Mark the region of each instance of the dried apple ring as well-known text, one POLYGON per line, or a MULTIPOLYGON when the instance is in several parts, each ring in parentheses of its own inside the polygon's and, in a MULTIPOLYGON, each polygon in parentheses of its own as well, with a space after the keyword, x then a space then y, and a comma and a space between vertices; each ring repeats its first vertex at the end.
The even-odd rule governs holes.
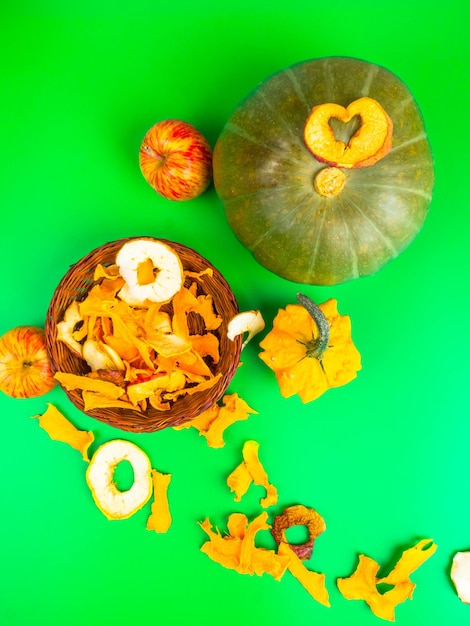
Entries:
POLYGON ((332 103, 327 103, 313 107, 306 122, 304 130, 304 139, 307 146, 314 156, 320 161, 339 168, 354 168, 371 166, 382 158, 391 150, 392 142, 393 123, 391 119, 379 103, 370 97, 363 97, 354 101, 347 107, 332 103), (334 132, 329 122, 332 117, 346 123, 358 115, 361 119, 361 125, 347 144, 335 138, 334 132))
POLYGON ((242 312, 236 315, 229 321, 227 329, 227 335, 229 339, 233 341, 238 335, 248 333, 242 344, 242 350, 249 342, 253 337, 265 328, 265 323, 261 313, 259 310, 251 310, 242 312))
POLYGON ((126 294, 134 301, 143 302, 147 300, 161 303, 168 302, 182 287, 184 280, 182 263, 177 253, 166 244, 160 241, 145 239, 133 239, 124 244, 117 254, 116 261, 121 275, 127 285, 127 289, 121 290, 120 294, 125 300, 126 294))
POLYGON ((112 440, 99 447, 90 461, 86 474, 86 480, 96 504, 106 517, 112 520, 125 519, 131 516, 143 507, 151 497, 153 488, 150 461, 144 452, 137 446, 129 441, 121 440, 112 440), (128 461, 132 466, 134 477, 134 481, 131 487, 125 491, 120 491, 113 480, 114 470, 121 461, 128 461))
POLYGON ((314 540, 327 528, 323 518, 315 509, 307 507, 303 505, 294 505, 284 509, 282 513, 274 518, 271 533, 277 544, 285 543, 302 560, 308 560, 312 556, 314 540), (301 544, 292 544, 287 541, 286 536, 286 530, 294 526, 305 526, 309 534, 307 541, 301 544))

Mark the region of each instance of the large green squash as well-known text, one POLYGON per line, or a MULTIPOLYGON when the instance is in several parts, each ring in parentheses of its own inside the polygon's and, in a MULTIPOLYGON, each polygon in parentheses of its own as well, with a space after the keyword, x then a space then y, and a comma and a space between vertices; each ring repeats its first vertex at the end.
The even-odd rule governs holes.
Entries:
MULTIPOLYGON (((223 129, 215 147, 213 161, 215 188, 224 205, 228 222, 239 239, 265 268, 291 281, 319 285, 332 285, 374 273, 408 246, 420 230, 428 212, 434 181, 433 158, 420 112, 408 88, 391 72, 374 64, 352 58, 330 57, 298 63, 277 73, 261 83, 235 110, 223 129), (344 170, 346 182, 341 192, 330 199, 319 195, 312 184, 316 174, 326 166, 312 155, 303 140, 304 125, 312 107, 326 103, 336 103, 345 107, 362 96, 369 96, 381 105, 393 122, 392 150, 372 166, 344 170)), ((336 138, 347 143, 361 123, 357 117, 346 123, 330 120, 336 138)))

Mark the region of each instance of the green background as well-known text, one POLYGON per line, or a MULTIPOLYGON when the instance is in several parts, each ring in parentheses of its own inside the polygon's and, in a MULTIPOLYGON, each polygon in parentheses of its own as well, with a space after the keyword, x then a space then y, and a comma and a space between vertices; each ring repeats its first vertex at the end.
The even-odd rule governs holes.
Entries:
MULTIPOLYGON (((439 550, 411 578, 417 585, 413 599, 397 607, 396 620, 403 626, 469 623, 470 607, 459 601, 448 575, 454 552, 470 549, 469 375, 468 152, 465 117, 469 100, 469 21, 465 1, 313 2, 294 0, 279 4, 251 1, 155 3, 65 2, 41 0, 18 3, 18 9, 0 9, 1 74, 0 123, 1 290, 0 334, 19 324, 43 325, 49 300, 67 268, 98 245, 122 237, 141 234, 172 239, 194 248, 218 267, 230 283, 242 310, 260 308, 269 328, 278 309, 294 301, 298 286, 275 276, 258 265, 231 233, 213 186, 199 199, 176 204, 159 197, 141 177, 137 150, 147 129, 158 120, 177 117, 197 125, 213 146, 232 109, 262 78, 300 60, 330 55, 356 56, 389 68, 409 86, 422 110, 435 158, 436 182, 430 213, 421 233, 404 253, 372 277, 331 288, 306 287, 302 290, 318 302, 337 297, 340 312, 351 316, 354 340, 362 355, 363 368, 356 380, 304 406, 297 397, 282 400, 272 372, 258 358, 259 335, 243 353, 243 364, 230 386, 259 413, 225 431, 226 447, 211 450, 194 429, 132 436, 97 422, 76 410, 58 388, 38 399, 14 400, 1 394, 2 446, 2 488, 0 526, 0 624, 13 625, 230 625, 380 624, 364 603, 344 600, 336 586, 336 578, 351 575, 362 552, 389 568, 402 550, 423 538, 434 538, 439 550), (317 604, 288 572, 279 583, 269 576, 252 577, 222 568, 198 550, 206 538, 197 523, 207 517, 223 530, 230 512, 259 513, 260 488, 253 488, 236 504, 224 480, 240 461, 242 444, 249 438, 260 442, 260 457, 281 498, 271 515, 296 502, 316 508, 326 520, 327 530, 317 541, 309 568, 325 573, 332 607, 317 604), (127 521, 109 522, 95 506, 84 480, 86 465, 75 449, 50 439, 31 416, 45 411, 47 401, 56 405, 80 428, 94 431, 96 446, 120 436, 132 440, 148 454, 155 468, 173 475, 168 494, 174 522, 166 535, 144 529, 150 505, 127 521)), ((272 547, 268 532, 259 535, 260 546, 272 547)))

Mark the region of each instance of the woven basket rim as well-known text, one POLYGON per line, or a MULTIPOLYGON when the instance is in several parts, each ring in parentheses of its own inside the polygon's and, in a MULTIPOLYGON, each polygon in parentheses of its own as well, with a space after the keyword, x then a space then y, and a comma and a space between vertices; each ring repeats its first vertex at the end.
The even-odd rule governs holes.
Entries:
POLYGON ((216 332, 220 345, 220 361, 216 364, 210 362, 210 366, 214 374, 221 374, 219 381, 208 390, 186 395, 175 401, 169 410, 159 411, 149 406, 145 412, 121 408, 85 410, 80 391, 70 391, 61 386, 69 400, 80 410, 93 418, 124 431, 135 432, 153 432, 168 427, 178 426, 187 421, 192 419, 220 400, 234 376, 239 364, 242 342, 242 336, 236 337, 234 341, 228 339, 226 330, 229 319, 239 312, 237 301, 227 281, 216 267, 194 249, 168 239, 146 236, 131 236, 108 242, 95 248, 69 267, 54 291, 47 312, 45 330, 47 351, 53 372, 84 373, 89 369, 84 362, 73 356, 70 350, 56 338, 56 325, 60 321, 67 306, 74 300, 83 300, 94 283, 93 278, 94 269, 98 263, 113 264, 116 254, 123 244, 132 240, 145 239, 164 243, 177 252, 185 270, 196 271, 207 268, 212 269, 212 275, 205 276, 198 284, 203 293, 212 293, 215 311, 224 318, 221 325, 216 332))

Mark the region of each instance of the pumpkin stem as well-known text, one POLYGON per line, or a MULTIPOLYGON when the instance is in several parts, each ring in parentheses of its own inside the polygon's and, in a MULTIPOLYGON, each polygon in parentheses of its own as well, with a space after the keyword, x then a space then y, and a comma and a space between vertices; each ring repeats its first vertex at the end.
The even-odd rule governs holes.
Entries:
POLYGON ((318 306, 309 298, 303 294, 297 293, 297 301, 305 308, 312 318, 318 330, 318 336, 305 344, 306 346, 306 357, 315 358, 321 361, 323 355, 328 347, 330 336, 330 327, 327 318, 318 306))

